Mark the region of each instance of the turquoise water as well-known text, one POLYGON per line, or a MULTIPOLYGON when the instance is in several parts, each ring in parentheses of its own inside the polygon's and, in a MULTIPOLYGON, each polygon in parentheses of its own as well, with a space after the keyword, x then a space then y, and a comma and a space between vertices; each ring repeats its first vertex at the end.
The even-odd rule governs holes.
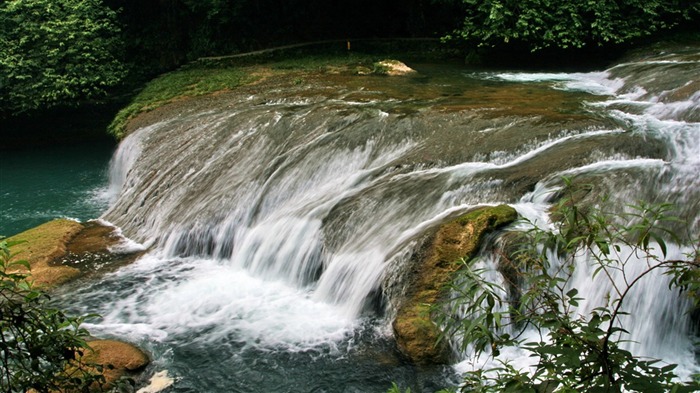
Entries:
POLYGON ((107 208, 109 201, 107 190, 109 161, 115 145, 108 142, 94 142, 89 144, 63 145, 0 152, 0 235, 10 236, 50 220, 65 217, 83 220, 97 218, 107 208))

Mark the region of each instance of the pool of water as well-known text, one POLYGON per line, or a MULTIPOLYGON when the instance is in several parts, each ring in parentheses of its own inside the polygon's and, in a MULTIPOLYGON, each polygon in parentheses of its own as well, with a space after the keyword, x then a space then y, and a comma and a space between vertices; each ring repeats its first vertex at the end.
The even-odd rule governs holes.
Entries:
POLYGON ((99 217, 109 204, 108 185, 108 165, 115 146, 108 142, 94 142, 89 144, 60 145, 29 149, 3 151, 0 155, 0 236, 10 236, 56 218, 72 218, 80 220, 86 220, 99 217))

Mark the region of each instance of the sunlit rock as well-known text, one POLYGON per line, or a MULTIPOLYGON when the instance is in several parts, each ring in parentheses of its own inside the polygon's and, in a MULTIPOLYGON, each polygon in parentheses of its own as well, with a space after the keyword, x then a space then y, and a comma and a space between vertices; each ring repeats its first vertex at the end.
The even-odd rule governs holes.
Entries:
POLYGON ((113 340, 97 340, 88 342, 91 351, 85 351, 83 355, 82 360, 86 363, 100 364, 104 366, 103 373, 106 382, 105 387, 109 388, 121 377, 130 375, 143 369, 149 362, 148 356, 138 348, 130 344, 113 340))

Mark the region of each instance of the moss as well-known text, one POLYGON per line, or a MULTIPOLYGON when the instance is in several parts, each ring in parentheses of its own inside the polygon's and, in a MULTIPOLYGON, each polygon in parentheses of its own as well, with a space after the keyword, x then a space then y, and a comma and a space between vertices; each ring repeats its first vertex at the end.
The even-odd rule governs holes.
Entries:
POLYGON ((170 73, 164 74, 149 82, 138 95, 136 95, 128 106, 119 111, 115 118, 109 126, 109 132, 117 138, 124 138, 128 121, 140 113, 148 111, 179 99, 204 95, 218 91, 229 90, 255 81, 259 78, 250 69, 232 68, 211 68, 203 66, 198 66, 181 69, 170 73))
POLYGON ((350 53, 323 55, 290 56, 279 58, 274 57, 267 59, 263 57, 256 58, 257 63, 251 63, 251 59, 205 59, 188 65, 178 70, 164 74, 152 80, 134 97, 129 105, 119 111, 108 128, 109 132, 119 140, 126 136, 128 123, 140 114, 179 100, 230 90, 254 83, 271 76, 284 75, 286 79, 303 82, 305 74, 312 72, 336 74, 341 73, 354 74, 358 68, 373 70, 375 74, 381 69, 389 69, 374 62, 378 59, 370 54, 350 53))
POLYGON ((430 312, 433 306, 439 302, 444 292, 461 266, 460 260, 472 258, 478 251, 481 243, 486 234, 512 222, 517 218, 517 212, 511 207, 503 205, 500 206, 479 208, 441 225, 430 241, 417 268, 417 275, 412 285, 412 290, 398 311, 393 325, 397 342, 402 351, 415 363, 445 363, 448 359, 448 349, 445 342, 436 343, 441 331, 431 319, 430 312))

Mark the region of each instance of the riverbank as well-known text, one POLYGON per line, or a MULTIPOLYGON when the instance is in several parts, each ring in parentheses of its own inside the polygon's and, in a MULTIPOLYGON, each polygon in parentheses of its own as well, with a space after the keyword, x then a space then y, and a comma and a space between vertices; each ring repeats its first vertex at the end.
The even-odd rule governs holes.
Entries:
MULTIPOLYGON (((27 274, 26 280, 39 290, 51 293, 60 286, 84 276, 99 272, 134 261, 143 252, 123 247, 124 240, 115 228, 96 221, 84 223, 63 219, 48 222, 7 239, 8 244, 12 244, 10 262, 24 261, 30 269, 26 270, 24 266, 16 268, 15 272, 27 274)), ((91 351, 77 351, 79 363, 89 366, 85 371, 89 373, 99 373, 104 376, 103 387, 109 390, 121 377, 137 377, 150 362, 149 356, 139 348, 125 341, 100 339, 88 336, 86 345, 91 351)), ((68 363, 65 370, 70 370, 74 363, 68 363)))

